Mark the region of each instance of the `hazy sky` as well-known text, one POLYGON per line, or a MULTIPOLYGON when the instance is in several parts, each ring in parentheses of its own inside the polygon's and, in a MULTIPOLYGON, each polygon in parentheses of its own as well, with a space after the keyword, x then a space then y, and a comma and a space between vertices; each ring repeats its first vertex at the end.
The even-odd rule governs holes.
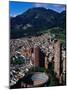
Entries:
POLYGON ((30 8, 37 7, 44 7, 45 8, 54 10, 58 12, 63 12, 61 11, 65 10, 65 5, 61 4, 48 4, 36 3, 32 3, 22 2, 18 2, 10 1, 10 7, 9 5, 10 9, 10 16, 15 16, 24 12, 30 8))

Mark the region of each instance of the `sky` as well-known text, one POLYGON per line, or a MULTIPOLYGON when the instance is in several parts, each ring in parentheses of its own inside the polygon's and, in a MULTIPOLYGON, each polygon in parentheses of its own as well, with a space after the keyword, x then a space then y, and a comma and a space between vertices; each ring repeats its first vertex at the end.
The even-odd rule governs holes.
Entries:
POLYGON ((10 8, 10 16, 13 16, 14 17, 22 13, 23 13, 30 8, 37 7, 43 7, 47 9, 51 9, 60 13, 61 12, 66 9, 65 5, 61 4, 54 4, 40 3, 32 3, 28 2, 30 3, 26 2, 20 2, 10 1, 9 10, 10 8))

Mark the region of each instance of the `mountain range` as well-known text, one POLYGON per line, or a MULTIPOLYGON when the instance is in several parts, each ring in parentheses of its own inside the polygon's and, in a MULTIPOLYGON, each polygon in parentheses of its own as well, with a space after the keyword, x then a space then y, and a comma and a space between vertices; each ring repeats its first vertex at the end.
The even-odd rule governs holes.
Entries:
POLYGON ((42 31, 48 31, 46 30, 50 29, 54 27, 57 27, 62 28, 63 32, 66 32, 64 31, 66 28, 66 11, 61 11, 63 12, 59 13, 50 9, 46 9, 42 7, 36 7, 38 8, 33 8, 29 9, 25 12, 21 14, 16 16, 17 17, 10 17, 10 37, 11 39, 24 37, 29 36, 33 36, 38 35, 42 33, 42 31))

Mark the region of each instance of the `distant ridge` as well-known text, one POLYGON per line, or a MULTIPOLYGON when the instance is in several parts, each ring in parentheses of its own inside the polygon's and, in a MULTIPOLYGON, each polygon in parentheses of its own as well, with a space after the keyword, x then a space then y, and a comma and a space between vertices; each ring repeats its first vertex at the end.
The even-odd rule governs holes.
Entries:
POLYGON ((33 8, 29 9, 25 12, 22 14, 15 17, 10 17, 10 38, 15 39, 13 38, 17 38, 29 36, 38 35, 38 33, 41 34, 38 32, 42 32, 42 30, 45 30, 46 31, 51 28, 55 27, 59 27, 63 29, 67 28, 66 27, 66 11, 64 11, 60 13, 57 12, 50 9, 46 9, 42 7, 37 7, 39 8, 33 8))

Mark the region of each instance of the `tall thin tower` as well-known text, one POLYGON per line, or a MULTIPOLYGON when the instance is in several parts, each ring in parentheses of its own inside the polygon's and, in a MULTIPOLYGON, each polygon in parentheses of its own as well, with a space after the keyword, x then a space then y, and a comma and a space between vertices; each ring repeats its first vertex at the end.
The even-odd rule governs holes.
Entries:
POLYGON ((35 45, 34 48, 34 65, 35 67, 39 67, 40 61, 40 50, 39 46, 35 45))
POLYGON ((55 42, 54 47, 54 71, 56 74, 57 78, 60 78, 61 70, 61 56, 60 49, 61 51, 60 46, 60 41, 59 40, 55 42))

